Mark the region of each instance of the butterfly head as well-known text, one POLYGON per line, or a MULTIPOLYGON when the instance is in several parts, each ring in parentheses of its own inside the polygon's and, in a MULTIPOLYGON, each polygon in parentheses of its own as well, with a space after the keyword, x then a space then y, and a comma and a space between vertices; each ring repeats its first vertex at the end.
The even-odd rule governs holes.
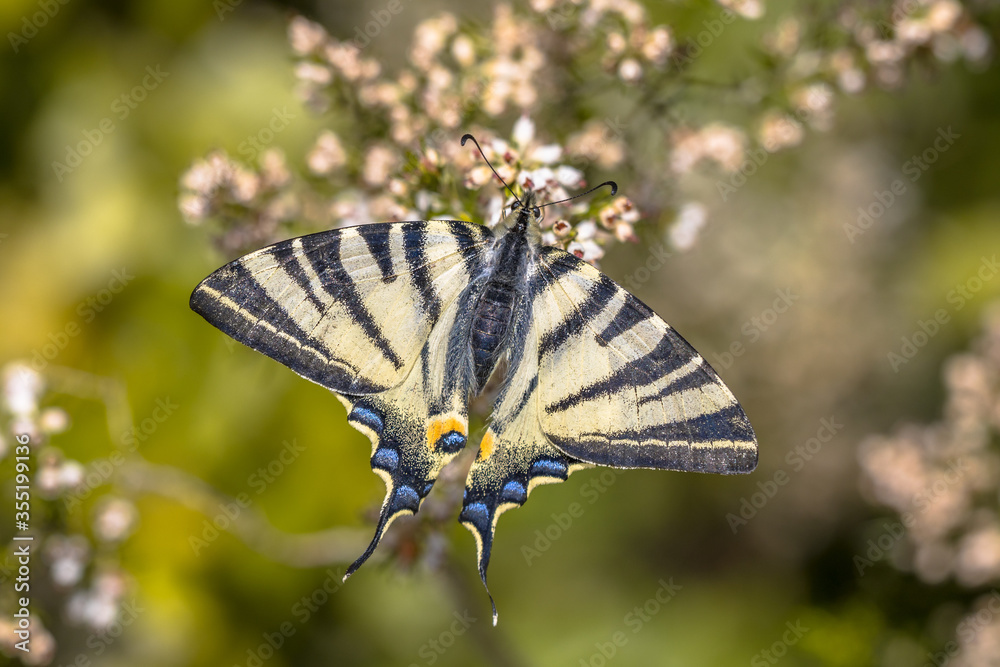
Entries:
POLYGON ((542 216, 542 208, 536 204, 536 194, 534 190, 526 188, 520 199, 516 200, 510 207, 510 215, 514 216, 517 224, 522 224, 526 227, 541 220, 542 216))

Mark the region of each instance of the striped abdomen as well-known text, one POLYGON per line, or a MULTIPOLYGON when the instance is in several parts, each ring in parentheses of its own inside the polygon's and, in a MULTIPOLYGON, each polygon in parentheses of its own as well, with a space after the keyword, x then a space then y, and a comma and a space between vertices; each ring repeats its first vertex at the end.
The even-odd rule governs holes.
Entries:
POLYGON ((477 389, 481 390, 492 373, 503 350, 503 344, 506 340, 515 306, 519 298, 519 293, 508 283, 491 281, 487 283, 476 305, 471 326, 470 344, 474 360, 477 389))

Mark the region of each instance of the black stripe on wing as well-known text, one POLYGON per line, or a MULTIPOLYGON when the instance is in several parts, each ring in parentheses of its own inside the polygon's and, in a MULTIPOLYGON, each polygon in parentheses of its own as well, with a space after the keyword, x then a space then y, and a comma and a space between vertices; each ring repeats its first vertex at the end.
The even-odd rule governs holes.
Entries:
POLYGON ((385 388, 368 382, 357 376, 358 370, 345 361, 331 361, 325 352, 312 345, 307 334, 280 304, 269 296, 256 278, 242 265, 239 259, 218 270, 201 282, 191 295, 189 307, 230 337, 293 369, 304 377, 327 387, 350 386, 360 393, 382 392, 385 388), (298 344, 290 345, 281 340, 261 322, 294 340, 298 344), (232 306, 226 303, 223 298, 232 302, 232 306))
POLYGON ((392 223, 372 223, 358 228, 358 233, 365 241, 370 252, 381 272, 383 281, 388 283, 393 281, 398 277, 395 273, 391 255, 390 234, 392 223))
POLYGON ((587 328, 589 321, 600 313, 615 296, 619 289, 611 279, 601 273, 599 281, 594 284, 585 301, 579 304, 575 312, 568 314, 559 326, 546 332, 542 337, 539 344, 539 355, 543 356, 553 351, 569 339, 587 328))
POLYGON ((722 382, 715 372, 703 359, 698 366, 688 373, 678 376, 656 393, 638 398, 638 403, 640 407, 648 403, 659 401, 673 394, 687 390, 698 388, 722 382))
POLYGON ((450 225, 464 262, 468 273, 472 281, 476 280, 483 268, 479 247, 485 242, 494 238, 493 233, 486 227, 482 225, 472 225, 458 221, 447 221, 450 225))
POLYGON ((425 235, 422 223, 406 223, 403 225, 404 233, 403 240, 405 261, 410 270, 411 279, 420 293, 423 310, 427 313, 432 320, 436 321, 440 313, 441 303, 433 285, 427 265, 427 260, 424 248, 425 235))
POLYGON ((336 234, 329 239, 323 238, 323 234, 301 237, 304 257, 319 278, 320 285, 332 299, 342 304, 355 322, 384 357, 398 369, 402 368, 403 362, 365 305, 353 279, 344 267, 341 258, 342 235, 336 234))
POLYGON ((612 394, 625 387, 645 386, 679 369, 691 360, 692 356, 685 350, 679 351, 671 337, 664 335, 653 350, 641 357, 627 362, 607 377, 589 384, 544 408, 548 414, 562 411, 598 396, 612 394))
POLYGON ((590 463, 614 467, 672 469, 686 471, 728 474, 745 473, 753 470, 757 463, 757 447, 740 447, 739 443, 755 443, 755 434, 743 410, 737 403, 717 411, 686 420, 636 429, 581 434, 572 438, 561 438, 556 435, 548 434, 553 444, 572 456, 584 454, 583 459, 590 463), (734 445, 718 445, 713 443, 732 441, 734 445), (630 446, 620 443, 637 443, 639 446, 630 446))
POLYGON ((611 282, 616 292, 620 292, 625 300, 623 306, 615 315, 605 328, 596 334, 598 339, 603 345, 642 322, 656 317, 655 313, 641 301, 611 282))

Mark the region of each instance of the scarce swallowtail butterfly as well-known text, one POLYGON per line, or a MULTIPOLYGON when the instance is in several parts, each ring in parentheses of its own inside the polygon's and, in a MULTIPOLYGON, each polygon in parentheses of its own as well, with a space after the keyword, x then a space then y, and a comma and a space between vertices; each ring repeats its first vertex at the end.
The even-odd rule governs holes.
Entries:
POLYGON ((331 230, 280 242, 251 253, 218 269, 197 286, 190 299, 191 308, 226 334, 334 392, 347 408, 349 423, 372 440, 371 468, 386 482, 386 494, 372 542, 347 571, 346 579, 369 558, 394 518, 416 513, 442 469, 467 446, 469 397, 480 393, 501 360, 507 370, 468 477, 459 521, 476 537, 479 571, 484 587, 498 516, 524 503, 535 485, 564 481, 573 471, 596 465, 730 474, 751 472, 757 464, 757 440, 744 410, 710 365, 650 308, 591 265, 568 252, 541 244, 540 207, 528 188, 494 230, 480 224, 450 220, 377 223, 331 230))

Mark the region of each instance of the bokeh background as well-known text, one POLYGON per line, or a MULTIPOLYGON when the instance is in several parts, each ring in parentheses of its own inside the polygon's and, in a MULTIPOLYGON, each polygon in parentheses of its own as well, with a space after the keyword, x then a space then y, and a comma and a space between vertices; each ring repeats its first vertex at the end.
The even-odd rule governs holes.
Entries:
MULTIPOLYGON (((994 62, 1000 10, 987 0, 645 2, 338 2, 6 0, 0 7, 0 327, 0 469, 2 561, 0 652, 21 664, 86 665, 990 665, 1000 660, 1000 310, 993 304, 1000 289, 1000 82, 994 62), (709 359, 743 403, 759 435, 760 466, 746 478, 592 469, 538 491, 500 522, 490 572, 501 623, 490 628, 489 603, 475 575, 473 537, 455 521, 461 480, 441 483, 419 520, 400 521, 370 564, 342 586, 340 574, 367 543, 384 489, 368 465, 369 445, 331 394, 217 332, 187 308, 191 288, 219 265, 263 243, 348 222, 431 216, 489 219, 501 204, 498 190, 458 138, 473 129, 511 180, 541 179, 552 194, 615 178, 620 198, 599 195, 550 216, 546 238, 592 260, 657 310, 709 359), (15 649, 14 437, 30 434, 32 475, 31 654, 15 649)), ((489 413, 477 403, 475 428, 489 413)))

